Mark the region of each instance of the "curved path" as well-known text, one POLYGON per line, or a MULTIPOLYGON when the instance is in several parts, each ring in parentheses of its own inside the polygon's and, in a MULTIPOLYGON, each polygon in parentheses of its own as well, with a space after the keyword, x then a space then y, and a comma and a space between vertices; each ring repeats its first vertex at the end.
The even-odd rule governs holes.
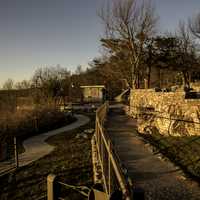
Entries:
POLYGON ((19 155, 19 166, 24 166, 29 164, 43 157, 53 151, 55 147, 45 142, 46 139, 57 134, 63 133, 63 132, 72 130, 77 128, 89 122, 90 120, 89 118, 83 115, 75 115, 75 116, 77 119, 78 120, 73 123, 64 127, 38 135, 30 138, 24 141, 23 145, 25 149, 25 152, 19 155))
MULTIPOLYGON (((19 154, 19 166, 21 167, 29 164, 47 155, 53 151, 55 147, 45 142, 46 139, 57 134, 58 134, 75 129, 89 122, 90 120, 89 118, 83 115, 75 115, 76 119, 78 120, 73 123, 65 126, 58 129, 41 134, 30 138, 24 141, 23 145, 25 149, 25 153, 19 154)), ((0 176, 1 176, 6 173, 15 168, 15 165, 14 160, 7 160, 9 161, 0 162, 0 176)))

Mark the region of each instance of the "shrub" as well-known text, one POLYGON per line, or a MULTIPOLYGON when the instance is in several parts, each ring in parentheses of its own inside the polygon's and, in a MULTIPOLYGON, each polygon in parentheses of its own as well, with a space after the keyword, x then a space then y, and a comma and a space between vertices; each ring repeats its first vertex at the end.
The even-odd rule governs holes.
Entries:
POLYGON ((70 116, 66 116, 65 113, 61 112, 60 111, 50 107, 39 107, 41 108, 30 110, 32 111, 16 111, 15 113, 7 112, 1 113, 0 126, 0 139, 5 139, 11 136, 16 136, 21 139, 25 139, 31 136, 57 128, 70 123, 74 121, 74 117, 70 116))

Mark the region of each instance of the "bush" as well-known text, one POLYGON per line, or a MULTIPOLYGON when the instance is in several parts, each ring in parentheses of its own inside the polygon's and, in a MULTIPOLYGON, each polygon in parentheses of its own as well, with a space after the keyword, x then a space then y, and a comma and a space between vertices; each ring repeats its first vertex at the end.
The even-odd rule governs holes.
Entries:
POLYGON ((36 109, 29 111, 18 111, 14 113, 8 112, 1 113, 0 126, 0 138, 3 139, 7 138, 11 136, 16 136, 21 139, 25 139, 34 135, 49 131, 50 130, 58 128, 64 125, 66 125, 74 121, 76 119, 70 115, 66 116, 65 113, 59 111, 53 108, 49 108, 41 107, 43 108, 36 109))

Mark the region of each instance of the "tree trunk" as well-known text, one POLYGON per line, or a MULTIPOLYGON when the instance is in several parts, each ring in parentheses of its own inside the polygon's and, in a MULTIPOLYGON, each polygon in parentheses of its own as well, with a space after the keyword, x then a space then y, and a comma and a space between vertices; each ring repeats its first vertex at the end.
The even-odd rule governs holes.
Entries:
POLYGON ((186 88, 186 90, 190 88, 190 79, 189 81, 190 77, 188 71, 182 71, 182 73, 183 77, 182 75, 183 81, 183 86, 185 90, 186 88))
POLYGON ((134 74, 132 83, 133 85, 132 84, 133 89, 139 89, 140 84, 139 81, 139 73, 138 72, 134 74))
POLYGON ((161 81, 161 69, 159 67, 159 73, 158 71, 159 79, 159 87, 160 89, 162 84, 161 81))
POLYGON ((150 88, 150 84, 151 76, 151 66, 148 66, 147 71, 147 82, 148 90, 150 88))
POLYGON ((141 88, 140 87, 140 75, 138 71, 137 76, 137 89, 141 88))

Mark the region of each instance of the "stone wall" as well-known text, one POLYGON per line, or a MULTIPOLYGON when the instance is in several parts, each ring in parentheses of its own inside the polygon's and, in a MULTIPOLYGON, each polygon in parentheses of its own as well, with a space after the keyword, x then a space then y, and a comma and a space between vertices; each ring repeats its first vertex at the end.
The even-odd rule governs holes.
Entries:
POLYGON ((193 90, 197 92, 200 92, 200 82, 198 81, 199 82, 191 83, 190 85, 193 90))
POLYGON ((156 92, 153 90, 137 89, 139 90, 132 90, 130 96, 130 107, 129 114, 134 117, 137 117, 139 126, 138 127, 139 132, 145 132, 154 127, 158 129, 161 134, 168 135, 178 136, 191 135, 200 135, 200 100, 190 99, 185 99, 185 92, 181 91, 171 92, 156 92))

